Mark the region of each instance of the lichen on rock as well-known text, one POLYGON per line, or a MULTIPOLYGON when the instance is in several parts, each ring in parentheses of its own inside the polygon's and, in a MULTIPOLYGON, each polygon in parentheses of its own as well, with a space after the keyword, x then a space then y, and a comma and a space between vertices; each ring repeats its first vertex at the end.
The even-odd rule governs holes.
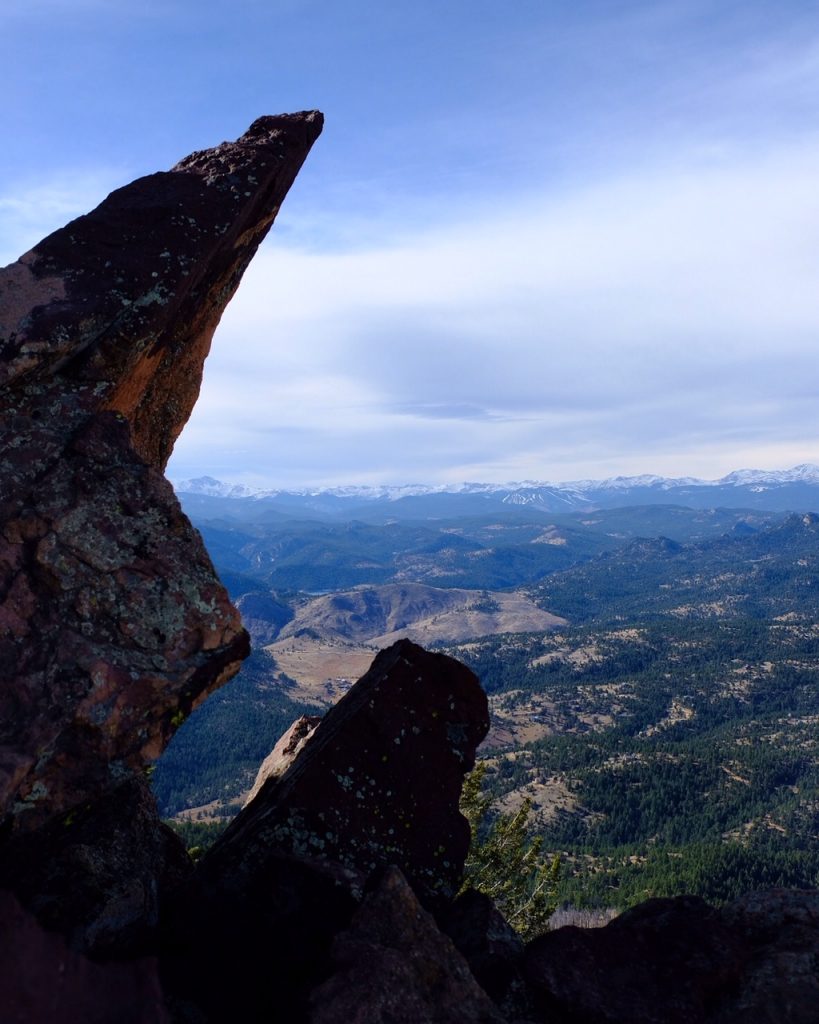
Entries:
POLYGON ((469 843, 469 827, 458 806, 463 778, 474 764, 475 751, 489 729, 488 701, 476 677, 467 667, 446 655, 431 653, 404 639, 378 654, 368 671, 321 720, 285 772, 269 778, 207 856, 200 871, 217 886, 217 876, 227 879, 261 872, 271 852, 329 859, 366 876, 379 867, 395 864, 402 870, 423 904, 433 909, 445 905, 457 892, 469 843))
POLYGON ((52 234, 0 274, 0 755, 0 811, 12 832, 31 830, 85 800, 99 796, 160 753, 179 718, 236 671, 249 648, 246 633, 215 573, 199 536, 186 519, 162 471, 198 395, 203 365, 218 320, 323 125, 320 113, 259 118, 241 139, 192 155, 167 172, 150 175, 112 193, 97 209, 52 234))

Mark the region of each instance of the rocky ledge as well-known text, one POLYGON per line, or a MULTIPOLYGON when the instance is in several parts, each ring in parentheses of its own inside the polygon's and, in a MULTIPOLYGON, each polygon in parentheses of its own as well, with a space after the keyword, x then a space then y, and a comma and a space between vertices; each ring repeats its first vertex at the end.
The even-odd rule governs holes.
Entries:
POLYGON ((368 672, 324 718, 298 721, 262 767, 252 800, 196 867, 176 837, 160 821, 143 771, 191 709, 234 673, 247 652, 247 635, 162 473, 168 456, 197 396, 204 359, 220 316, 322 127, 320 113, 260 118, 241 139, 201 152, 112 194, 99 208, 55 233, 0 274, 0 756, 0 1007, 12 1024, 77 1022, 355 1024, 806 1024, 819 1020, 819 893, 779 891, 751 895, 719 910, 691 898, 649 901, 595 932, 566 927, 524 945, 485 895, 459 891, 469 834, 458 807, 462 781, 488 728, 487 701, 474 675, 459 663, 401 640, 377 656, 368 672))

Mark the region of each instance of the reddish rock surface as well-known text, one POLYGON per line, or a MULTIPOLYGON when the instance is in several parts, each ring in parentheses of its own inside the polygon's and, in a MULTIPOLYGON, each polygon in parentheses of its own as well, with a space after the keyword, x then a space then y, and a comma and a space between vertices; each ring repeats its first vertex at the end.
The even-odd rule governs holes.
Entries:
POLYGON ((310 1024, 500 1024, 505 1024, 502 1015, 476 981, 463 957, 438 929, 432 916, 423 910, 399 869, 386 869, 355 914, 349 928, 335 938, 330 952, 338 973, 312 992, 310 1024))
POLYGON ((469 827, 458 806, 464 774, 473 768, 476 748, 489 730, 487 699, 475 675, 462 664, 444 655, 430 653, 405 639, 377 655, 370 669, 323 718, 285 774, 270 778, 205 858, 201 870, 202 878, 239 880, 261 870, 270 851, 336 862, 365 876, 378 867, 394 864, 401 868, 422 902, 433 908, 444 905, 457 892, 469 843, 469 827))
POLYGON ((196 532, 184 517, 162 470, 198 395, 203 362, 218 320, 323 124, 320 113, 260 118, 240 140, 191 155, 168 172, 153 174, 111 194, 97 209, 53 234, 0 273, 0 669, 0 809, 11 832, 31 829, 114 786, 159 753, 175 727, 200 699, 235 673, 248 648, 246 636, 196 532))
POLYGON ((24 911, 10 893, 0 891, 0 1009, 4 1024, 123 1024, 169 1024, 170 1018, 166 1011, 160 988, 156 961, 148 959, 139 960, 126 964, 97 964, 69 950, 61 936, 44 930, 31 915, 24 911))

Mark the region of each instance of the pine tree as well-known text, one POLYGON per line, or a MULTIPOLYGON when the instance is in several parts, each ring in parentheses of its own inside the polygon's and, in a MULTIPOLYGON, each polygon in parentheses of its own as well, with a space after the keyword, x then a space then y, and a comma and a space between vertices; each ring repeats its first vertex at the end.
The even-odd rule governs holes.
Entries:
POLYGON ((514 814, 498 814, 489 822, 492 797, 480 793, 486 769, 481 763, 465 778, 460 807, 470 826, 472 838, 464 870, 463 889, 474 888, 492 899, 509 922, 526 941, 546 931, 549 918, 556 907, 560 862, 558 855, 545 859, 542 853, 542 836, 529 837, 528 828, 532 802, 528 798, 514 814))

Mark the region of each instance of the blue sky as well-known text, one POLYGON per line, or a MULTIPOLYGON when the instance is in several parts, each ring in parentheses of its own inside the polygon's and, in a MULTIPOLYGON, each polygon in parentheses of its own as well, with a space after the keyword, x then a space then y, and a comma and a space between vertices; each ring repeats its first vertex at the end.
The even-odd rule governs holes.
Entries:
POLYGON ((2 0, 0 50, 6 81, 0 173, 0 263, 10 262, 52 229, 96 204, 111 189, 243 131, 259 114, 319 107, 327 125, 217 333, 199 403, 168 469, 178 479, 207 473, 233 481, 274 486, 583 478, 647 472, 714 477, 744 465, 771 469, 819 459, 819 303, 819 4, 790 2, 484 2, 352 2, 321 0, 2 0))

